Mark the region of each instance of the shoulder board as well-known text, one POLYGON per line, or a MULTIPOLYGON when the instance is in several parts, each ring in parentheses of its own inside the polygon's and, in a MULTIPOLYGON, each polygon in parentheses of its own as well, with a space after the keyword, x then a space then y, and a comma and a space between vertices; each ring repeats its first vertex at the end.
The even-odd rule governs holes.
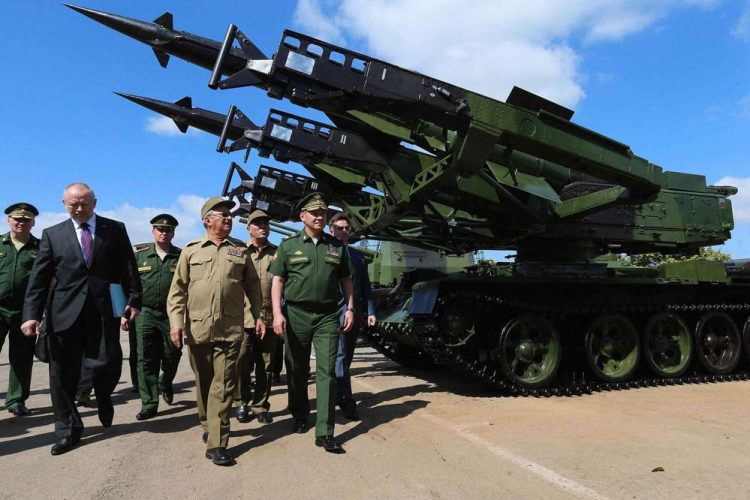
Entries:
POLYGON ((148 243, 140 243, 135 245, 134 244, 135 250, 135 252, 140 252, 145 250, 148 249, 149 245, 148 243))
POLYGON ((189 247, 193 246, 200 243, 203 240, 201 239, 197 239, 192 241, 191 241, 186 244, 186 248, 189 247))
POLYGON ((283 241, 284 241, 299 237, 301 236, 301 233, 298 232, 291 235, 283 237, 282 240, 283 241))
POLYGON ((174 246, 173 245, 171 251, 172 253, 176 253, 178 254, 182 252, 182 248, 174 246))

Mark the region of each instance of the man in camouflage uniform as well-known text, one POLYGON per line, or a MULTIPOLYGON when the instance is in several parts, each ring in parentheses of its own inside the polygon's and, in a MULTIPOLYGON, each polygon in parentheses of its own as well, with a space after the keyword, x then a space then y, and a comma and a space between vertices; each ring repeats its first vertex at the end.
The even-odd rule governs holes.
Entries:
POLYGON ((167 301, 167 309, 171 327, 170 336, 178 348, 184 340, 188 347, 189 359, 196 378, 196 396, 199 419, 204 430, 203 438, 207 445, 206 457, 212 460, 215 465, 232 466, 236 461, 227 451, 230 426, 229 417, 237 376, 237 359, 244 332, 243 321, 245 296, 248 300, 256 330, 261 336, 265 334, 265 326, 260 315, 262 298, 259 278, 243 242, 228 236, 232 228, 232 201, 218 196, 209 199, 202 207, 201 214, 207 234, 202 238, 188 243, 179 258, 167 301))
MULTIPOLYGON (((250 422, 254 415, 262 425, 273 422, 269 413, 273 368, 277 351, 278 337, 269 331, 260 337, 255 330, 251 315, 247 314, 245 318, 246 335, 242 342, 238 362, 238 381, 234 397, 237 408, 237 420, 242 423, 250 422), (254 364, 255 386, 252 392, 252 402, 250 384, 251 364, 254 364)), ((265 324, 272 324, 273 320, 270 295, 271 289, 271 278, 267 268, 274 258, 277 247, 268 241, 269 229, 269 216, 261 210, 256 210, 248 216, 248 230, 251 239, 247 242, 249 255, 259 275, 263 298, 261 313, 265 324)))
POLYGON ((171 214, 160 214, 151 219, 154 243, 137 244, 135 254, 143 290, 143 302, 141 312, 135 320, 136 330, 138 368, 138 386, 142 404, 141 410, 136 416, 136 420, 145 420, 153 417, 157 414, 160 391, 167 405, 172 404, 173 396, 172 383, 176 374, 182 351, 171 342, 169 322, 166 309, 167 298, 181 249, 171 244, 178 222, 171 214), (163 371, 160 379, 159 374, 160 363, 163 371))
POLYGON ((4 344, 7 336, 9 340, 9 351, 10 371, 5 406, 8 411, 17 416, 24 416, 30 413, 24 403, 29 398, 35 342, 35 337, 24 336, 21 330, 21 313, 31 268, 38 252, 40 240, 30 234, 39 210, 29 203, 17 203, 9 206, 5 210, 10 231, 0 236, 0 351, 4 344))
POLYGON ((273 326, 277 335, 284 335, 288 384, 289 409, 294 419, 293 430, 299 434, 308 430, 307 420, 310 410, 307 384, 310 370, 311 347, 315 349, 316 361, 316 373, 317 411, 315 433, 315 444, 332 453, 344 453, 344 450, 334 437, 335 383, 334 368, 338 346, 339 322, 339 302, 343 297, 347 307, 344 314, 343 331, 350 332, 354 322, 354 307, 348 255, 341 241, 323 232, 327 219, 327 204, 322 194, 315 192, 303 198, 297 206, 305 229, 283 240, 268 271, 273 274, 272 285, 273 326), (282 308, 282 298, 286 301, 282 308))

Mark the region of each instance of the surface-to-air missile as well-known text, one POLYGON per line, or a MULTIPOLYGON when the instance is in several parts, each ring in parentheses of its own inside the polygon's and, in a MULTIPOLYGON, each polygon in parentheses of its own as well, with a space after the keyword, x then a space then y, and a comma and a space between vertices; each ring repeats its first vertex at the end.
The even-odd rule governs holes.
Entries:
POLYGON ((707 186, 704 176, 668 171, 632 153, 630 147, 572 122, 572 110, 516 87, 504 102, 296 32, 285 30, 274 54, 269 58, 232 24, 221 42, 173 30, 171 13, 149 23, 70 5, 87 16, 151 46, 164 67, 169 53, 210 70, 209 87, 224 89, 249 86, 264 90, 270 96, 324 112, 331 124, 272 109, 264 124, 256 125, 234 106, 225 114, 194 108, 188 97, 175 103, 122 94, 127 98, 174 119, 182 131, 192 125, 219 136, 218 151, 257 151, 259 156, 302 165, 310 177, 263 165, 253 178, 233 164, 225 182, 225 192, 240 199, 243 209, 263 208, 278 222, 295 219, 294 203, 310 191, 322 191, 350 217, 356 236, 401 243, 450 255, 488 249, 516 251, 514 263, 479 262, 453 274, 424 268, 407 273, 378 312, 378 340, 387 350, 422 352, 436 361, 518 394, 577 394, 593 390, 746 378, 746 358, 750 356, 749 271, 742 265, 686 260, 648 268, 621 265, 612 254, 663 253, 696 254, 701 247, 724 243, 733 227, 730 186, 707 186), (231 179, 239 173, 240 185, 230 189, 231 179))

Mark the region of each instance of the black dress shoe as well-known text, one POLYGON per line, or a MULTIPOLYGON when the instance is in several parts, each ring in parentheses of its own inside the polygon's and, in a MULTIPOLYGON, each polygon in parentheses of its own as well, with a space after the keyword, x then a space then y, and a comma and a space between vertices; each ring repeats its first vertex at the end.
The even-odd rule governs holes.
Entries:
POLYGON ((246 404, 241 406, 237 407, 236 413, 236 417, 239 423, 248 423, 253 419, 254 415, 249 412, 246 404))
POLYGON ((341 454, 345 453, 344 449, 332 435, 328 435, 324 436, 320 436, 315 438, 315 445, 319 447, 323 447, 325 451, 330 453, 341 454))
POLYGON ((202 435, 202 439, 204 443, 207 443, 208 439, 209 432, 204 432, 202 435))
POLYGON ((51 450, 51 455, 60 455, 65 453, 73 449, 80 439, 75 440, 69 437, 58 440, 52 447, 51 450))
POLYGON ((281 379, 280 374, 274 373, 272 376, 272 383, 275 384, 279 384, 281 383, 281 379))
POLYGON ((308 419, 299 419, 295 418, 293 424, 293 430, 295 433, 302 434, 308 431, 309 427, 307 420, 308 419))
POLYGON ((114 413, 114 409, 111 400, 97 400, 98 416, 100 421, 103 427, 107 428, 111 427, 113 420, 114 413))
POLYGON ((91 398, 89 393, 87 392, 80 392, 75 395, 75 400, 79 406, 85 406, 90 402, 91 398))
POLYGON ((19 403, 14 407, 10 409, 9 408, 9 412, 16 416, 25 416, 30 414, 30 412, 26 406, 22 403, 19 403))
POLYGON ((233 456, 227 452, 226 448, 222 447, 218 447, 210 450, 207 450, 205 456, 212 461, 215 465, 224 466, 230 466, 236 464, 235 460, 233 456))
POLYGON ((155 409, 142 409, 137 413, 136 418, 136 420, 140 421, 150 419, 156 416, 157 414, 157 410, 155 409))
POLYGON ((166 390, 162 392, 162 397, 165 402, 168 405, 172 405, 173 401, 173 392, 171 391, 166 391, 166 390))
POLYGON ((352 405, 343 405, 345 406, 340 406, 342 413, 344 417, 350 420, 356 421, 360 420, 360 418, 356 406, 352 405))
POLYGON ((259 423, 264 424, 269 424, 273 422, 272 418, 268 412, 262 412, 257 415, 257 419, 259 423))

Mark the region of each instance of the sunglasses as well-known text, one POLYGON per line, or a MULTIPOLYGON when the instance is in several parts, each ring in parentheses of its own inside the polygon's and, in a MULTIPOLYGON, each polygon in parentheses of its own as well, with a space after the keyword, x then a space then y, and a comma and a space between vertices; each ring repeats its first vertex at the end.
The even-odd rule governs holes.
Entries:
POLYGON ((154 230, 155 228, 157 231, 165 233, 174 232, 174 228, 166 226, 154 226, 154 230))
POLYGON ((216 217, 231 218, 232 216, 231 212, 227 211, 223 211, 225 212, 215 212, 211 214, 210 214, 206 217, 216 217))

